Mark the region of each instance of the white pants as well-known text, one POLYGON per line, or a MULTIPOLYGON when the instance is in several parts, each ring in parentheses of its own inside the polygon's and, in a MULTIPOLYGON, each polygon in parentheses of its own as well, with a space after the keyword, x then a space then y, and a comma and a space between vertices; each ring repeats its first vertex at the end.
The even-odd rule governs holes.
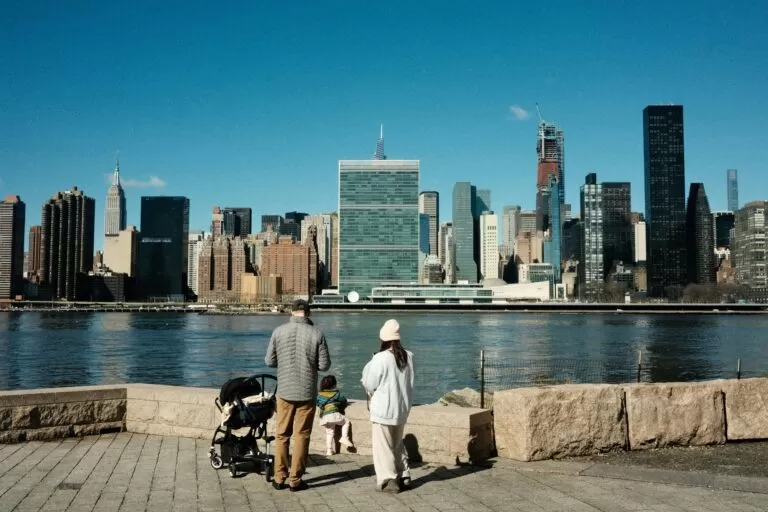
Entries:
POLYGON ((399 478, 410 478, 408 459, 403 440, 404 429, 405 425, 384 425, 372 422, 372 447, 374 467, 378 486, 382 486, 391 480, 399 478))
POLYGON ((326 448, 328 452, 333 451, 335 454, 335 427, 338 425, 342 426, 341 435, 342 444, 346 443, 351 445, 349 434, 351 423, 345 416, 337 413, 333 417, 323 421, 321 419, 321 424, 325 427, 326 435, 326 448))

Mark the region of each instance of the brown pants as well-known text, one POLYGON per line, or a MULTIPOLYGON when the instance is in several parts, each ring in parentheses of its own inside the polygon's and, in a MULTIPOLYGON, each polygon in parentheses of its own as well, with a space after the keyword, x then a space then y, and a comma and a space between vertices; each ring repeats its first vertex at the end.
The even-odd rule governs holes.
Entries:
POLYGON ((310 439, 315 413, 315 400, 303 402, 287 401, 277 396, 276 421, 275 457, 275 467, 274 480, 278 483, 284 483, 287 479, 289 485, 293 487, 299 485, 305 472, 307 463, 310 439), (289 446, 292 437, 294 443, 290 466, 290 480, 289 476, 289 446))

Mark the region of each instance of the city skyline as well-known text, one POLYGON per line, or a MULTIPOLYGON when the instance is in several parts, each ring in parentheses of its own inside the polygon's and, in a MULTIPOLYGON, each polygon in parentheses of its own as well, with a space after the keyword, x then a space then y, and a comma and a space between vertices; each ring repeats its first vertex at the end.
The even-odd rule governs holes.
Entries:
MULTIPOLYGON (((621 6, 492 6, 480 13, 466 5, 439 13, 422 5, 409 7, 415 23, 432 19, 418 32, 393 21, 401 18, 396 7, 372 5, 344 11, 332 7, 295 13, 291 7, 269 6, 268 20, 290 15, 296 24, 279 29, 269 23, 255 35, 247 20, 266 18, 250 6, 221 25, 209 24, 225 15, 213 5, 193 14, 184 26, 172 23, 176 9, 157 5, 148 23, 141 9, 126 13, 118 6, 103 6, 84 17, 53 3, 48 10, 22 4, 11 6, 7 20, 14 30, 3 33, 12 71, 2 105, 9 121, 0 128, 0 195, 18 194, 30 205, 41 204, 52 192, 76 184, 94 195, 101 211, 112 157, 120 149, 129 225, 138 225, 140 195, 183 195, 191 199, 191 228, 206 229, 212 205, 235 204, 251 207, 257 215, 295 210, 321 212, 335 209, 335 161, 370 157, 380 123, 386 124, 388 156, 422 161, 422 188, 449 197, 454 182, 471 179, 492 188, 496 205, 517 204, 532 210, 535 163, 536 102, 545 118, 564 130, 567 140, 566 203, 576 205, 582 176, 594 171, 607 181, 628 181, 639 187, 643 170, 639 112, 645 105, 672 102, 686 106, 686 183, 705 182, 713 211, 727 209, 722 176, 725 168, 739 169, 743 205, 768 190, 760 169, 766 153, 759 139, 767 105, 758 84, 764 83, 766 70, 751 63, 762 60, 768 47, 757 7, 707 9, 665 5, 665 19, 655 17, 653 5, 621 6), (501 20, 542 18, 560 27, 543 47, 535 22, 513 31, 501 20), (286 176, 260 195, 265 177, 286 176), (115 20, 133 36, 126 40, 114 29, 115 20), (343 21, 338 31, 323 30, 323 23, 336 23, 343 21), (313 59, 301 48, 306 41, 313 41, 313 59), (341 80, 352 65, 355 80, 341 80), (83 37, 76 43, 66 36, 75 31, 83 37), (257 66, 242 66, 242 59, 252 60, 257 66), (53 82, 41 68, 57 74, 53 82), (458 44, 469 36, 473 45, 458 44), (648 31, 660 36, 650 42, 648 31)), ((442 201, 439 217, 449 219, 450 201, 442 201)), ((95 232, 104 233, 102 213, 98 213, 95 232)), ((644 199, 636 194, 632 203, 642 212, 644 199)))

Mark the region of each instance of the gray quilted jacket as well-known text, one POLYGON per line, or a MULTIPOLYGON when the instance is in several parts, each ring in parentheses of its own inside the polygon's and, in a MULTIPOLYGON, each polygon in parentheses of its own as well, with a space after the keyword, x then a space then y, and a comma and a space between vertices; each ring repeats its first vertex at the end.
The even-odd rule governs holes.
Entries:
POLYGON ((287 323, 276 328, 272 334, 265 359, 265 363, 268 367, 277 368, 278 389, 276 395, 285 400, 294 401, 314 401, 317 395, 318 371, 326 371, 330 368, 331 363, 325 338, 321 330, 313 325, 309 318, 292 316, 287 323))

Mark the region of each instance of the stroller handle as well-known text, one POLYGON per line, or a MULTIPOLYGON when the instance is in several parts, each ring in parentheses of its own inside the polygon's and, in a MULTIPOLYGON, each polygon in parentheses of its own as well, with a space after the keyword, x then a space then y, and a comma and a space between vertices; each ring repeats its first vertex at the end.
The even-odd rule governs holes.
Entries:
POLYGON ((249 377, 248 380, 260 381, 261 388, 263 394, 265 387, 265 380, 271 380, 275 382, 275 387, 272 393, 274 396, 277 390, 277 378, 274 374, 258 373, 260 374, 255 374, 249 377))

